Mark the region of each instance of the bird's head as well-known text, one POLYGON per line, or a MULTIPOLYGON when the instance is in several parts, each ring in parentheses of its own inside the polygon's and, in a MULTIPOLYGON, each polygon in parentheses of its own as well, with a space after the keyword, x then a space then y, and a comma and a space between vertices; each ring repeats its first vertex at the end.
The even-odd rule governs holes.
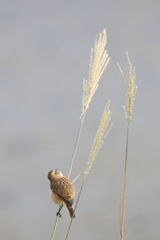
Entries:
POLYGON ((63 174, 59 171, 56 169, 51 170, 48 174, 48 178, 49 180, 56 179, 63 177, 63 174))

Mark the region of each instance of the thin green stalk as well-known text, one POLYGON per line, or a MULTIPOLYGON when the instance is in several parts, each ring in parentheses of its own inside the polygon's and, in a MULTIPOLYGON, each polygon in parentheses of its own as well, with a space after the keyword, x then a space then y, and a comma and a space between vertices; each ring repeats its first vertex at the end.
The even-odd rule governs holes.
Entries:
POLYGON ((125 162, 124 171, 124 180, 123 185, 122 198, 120 204, 120 240, 123 240, 124 238, 124 217, 125 209, 126 193, 126 181, 127 173, 128 157, 128 148, 129 134, 129 130, 130 124, 128 121, 127 129, 126 144, 125 162))
MULTIPOLYGON (((59 218, 59 215, 57 215, 56 218, 53 230, 51 238, 51 240, 53 240, 55 235, 58 222, 59 218)), ((60 205, 59 208, 58 212, 59 211, 62 209, 63 205, 60 205)))

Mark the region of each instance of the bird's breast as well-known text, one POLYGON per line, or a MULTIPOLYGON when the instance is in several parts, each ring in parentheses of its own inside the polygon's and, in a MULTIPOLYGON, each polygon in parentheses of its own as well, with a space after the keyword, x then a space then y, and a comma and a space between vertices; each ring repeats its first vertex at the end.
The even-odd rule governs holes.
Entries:
POLYGON ((58 204, 60 204, 58 205, 63 204, 63 200, 59 197, 50 189, 50 195, 54 203, 58 204))

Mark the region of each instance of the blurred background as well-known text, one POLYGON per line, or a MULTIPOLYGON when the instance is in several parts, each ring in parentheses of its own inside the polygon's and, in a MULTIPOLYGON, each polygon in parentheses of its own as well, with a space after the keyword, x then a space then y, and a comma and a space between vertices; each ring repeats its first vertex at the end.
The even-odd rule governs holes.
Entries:
MULTIPOLYGON (((0 239, 5 240, 37 240, 50 239, 58 206, 52 203, 49 194, 49 182, 46 176, 50 170, 56 168, 67 175, 80 122, 82 95, 82 78, 88 78, 90 51, 94 44, 96 35, 106 28, 108 41, 107 50, 111 60, 100 81, 99 88, 94 96, 86 115, 79 146, 72 171, 71 180, 84 170, 97 129, 104 106, 109 98, 111 102, 112 118, 114 125, 98 155, 85 184, 77 210, 77 217, 72 226, 69 239, 119 239, 119 201, 122 188, 125 151, 126 131, 127 124, 122 107, 126 102, 125 90, 122 77, 117 66, 118 61, 124 72, 128 75, 128 64, 125 54, 127 50, 132 63, 136 68, 138 90, 136 96, 130 130, 129 149, 129 160, 127 176, 127 199, 125 215, 125 238, 131 239, 159 240, 160 231, 159 225, 160 219, 160 171, 159 148, 160 140, 159 133, 160 79, 160 25, 160 0, 137 1, 117 0, 107 1, 103 0, 51 1, 26 0, 22 1, 0 0, 0 7, 0 71, 0 198, 0 239)), ((67 210, 63 208, 55 239, 64 239, 68 228, 70 218, 67 210)), ((82 180, 82 176, 74 183, 77 197, 82 180)))

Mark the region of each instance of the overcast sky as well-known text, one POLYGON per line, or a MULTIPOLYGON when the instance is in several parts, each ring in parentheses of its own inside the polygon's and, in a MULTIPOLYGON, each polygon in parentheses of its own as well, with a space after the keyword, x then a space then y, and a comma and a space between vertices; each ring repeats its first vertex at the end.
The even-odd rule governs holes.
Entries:
MULTIPOLYGON (((119 239, 119 201, 122 188, 126 133, 126 121, 123 109, 126 100, 124 84, 117 66, 117 61, 128 75, 128 65, 125 54, 127 50, 132 63, 136 68, 138 90, 136 96, 130 130, 129 149, 129 160, 127 178, 127 193, 125 235, 126 239, 131 239, 159 240, 160 232, 159 224, 160 220, 160 177, 159 144, 160 114, 159 110, 160 102, 160 46, 160 0, 128 0, 114 0, 110 1, 100 0, 55 1, 33 0, 16 1, 1 0, 0 5, 0 124, 0 174, 1 178, 0 199, 0 240, 39 240, 50 239, 58 206, 54 205, 49 196, 49 182, 46 176, 51 169, 58 168, 65 176, 67 174, 80 122, 82 95, 82 78, 88 79, 90 52, 94 44, 96 35, 106 28, 108 41, 107 46, 107 51, 111 60, 100 81, 99 87, 93 99, 87 112, 77 153, 71 176, 71 180, 84 170, 101 115, 105 104, 110 98, 111 102, 112 120, 114 125, 98 155, 85 184, 76 213, 77 217, 72 226, 69 239, 108 239, 112 240, 119 239)), ((55 240, 64 239, 68 226, 70 218, 67 210, 63 209, 55 240)), ((74 184, 77 197, 82 180, 82 175, 74 184)))

